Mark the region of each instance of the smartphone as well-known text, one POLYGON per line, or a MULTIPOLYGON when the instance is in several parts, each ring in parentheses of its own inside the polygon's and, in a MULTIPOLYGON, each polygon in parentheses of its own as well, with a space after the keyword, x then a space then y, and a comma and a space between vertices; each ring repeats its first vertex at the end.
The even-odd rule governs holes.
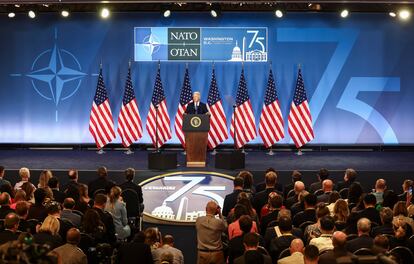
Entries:
POLYGON ((408 191, 410 196, 411 195, 413 194, 413 188, 411 187, 410 186, 408 191))

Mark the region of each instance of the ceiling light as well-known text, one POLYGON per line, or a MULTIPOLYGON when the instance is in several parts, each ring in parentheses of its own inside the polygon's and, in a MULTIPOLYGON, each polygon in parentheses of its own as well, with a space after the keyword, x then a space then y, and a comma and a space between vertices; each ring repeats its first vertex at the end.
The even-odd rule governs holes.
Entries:
POLYGON ((275 16, 279 18, 282 18, 283 16, 283 12, 282 11, 278 9, 278 10, 275 11, 275 16))
POLYGON ((103 8, 100 13, 101 17, 105 19, 109 17, 110 16, 110 12, 108 8, 103 8))
POLYGON ((33 19, 36 17, 36 13, 33 11, 31 9, 28 13, 28 16, 33 19))
POLYGON ((62 10, 61 13, 62 17, 66 17, 65 18, 69 16, 70 12, 69 14, 69 11, 66 10, 62 10))
POLYGON ((394 17, 396 17, 398 15, 394 12, 389 12, 389 16, 394 17))
POLYGON ((163 16, 166 18, 170 17, 171 13, 171 10, 167 9, 163 12, 163 16))
POLYGON ((411 15, 410 11, 406 9, 401 9, 403 10, 400 10, 398 14, 400 19, 405 20, 409 19, 411 15))
POLYGON ((8 12, 8 17, 10 18, 14 18, 15 17, 15 13, 14 12, 10 12, 9 14, 8 12))
POLYGON ((343 10, 342 10, 340 14, 342 18, 344 18, 348 17, 349 13, 350 12, 346 9, 345 9, 343 10))
POLYGON ((218 12, 216 10, 212 9, 210 11, 211 16, 214 18, 218 17, 218 12))

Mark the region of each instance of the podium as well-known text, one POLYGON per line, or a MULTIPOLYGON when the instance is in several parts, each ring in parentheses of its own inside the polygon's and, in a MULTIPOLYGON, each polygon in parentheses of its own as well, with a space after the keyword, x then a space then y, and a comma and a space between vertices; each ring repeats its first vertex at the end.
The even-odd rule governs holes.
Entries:
POLYGON ((208 138, 208 132, 210 128, 210 116, 205 114, 201 115, 197 114, 185 114, 183 117, 183 130, 185 134, 186 156, 186 163, 187 167, 206 167, 206 157, 208 138))

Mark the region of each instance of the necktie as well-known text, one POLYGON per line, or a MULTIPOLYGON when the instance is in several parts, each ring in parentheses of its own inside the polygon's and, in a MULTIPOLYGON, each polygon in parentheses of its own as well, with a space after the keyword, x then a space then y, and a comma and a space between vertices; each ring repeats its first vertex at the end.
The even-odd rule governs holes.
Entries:
POLYGON ((196 103, 195 106, 195 111, 197 115, 198 113, 198 103, 196 103))

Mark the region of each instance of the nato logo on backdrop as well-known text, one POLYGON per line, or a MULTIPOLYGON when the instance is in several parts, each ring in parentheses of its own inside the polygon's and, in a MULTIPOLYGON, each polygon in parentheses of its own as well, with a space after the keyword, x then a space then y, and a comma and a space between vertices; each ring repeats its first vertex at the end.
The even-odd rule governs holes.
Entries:
POLYGON ((134 55, 135 61, 220 61, 239 62, 243 61, 250 62, 267 62, 268 58, 267 27, 248 28, 240 27, 163 27, 134 27, 134 55))

